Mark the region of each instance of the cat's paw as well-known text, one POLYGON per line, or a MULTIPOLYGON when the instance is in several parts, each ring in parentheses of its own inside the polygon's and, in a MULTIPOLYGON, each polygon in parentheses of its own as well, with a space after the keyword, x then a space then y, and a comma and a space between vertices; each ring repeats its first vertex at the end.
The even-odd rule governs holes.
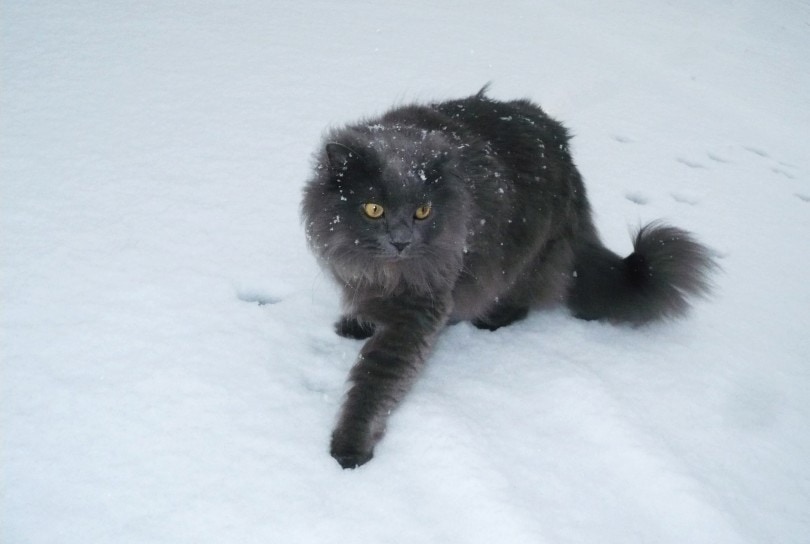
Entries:
POLYGON ((365 339, 370 337, 374 334, 375 328, 374 323, 363 322, 359 321, 356 317, 345 315, 335 323, 335 332, 342 337, 354 339, 365 339))
POLYGON ((372 459, 373 455, 373 452, 358 452, 354 451, 344 452, 340 452, 332 451, 331 454, 334 459, 338 462, 343 469, 355 469, 372 459))
POLYGON ((332 436, 330 451, 331 456, 338 462, 343 469, 354 469, 368 462, 373 456, 373 446, 364 445, 364 441, 353 438, 346 432, 337 429, 332 436))
POLYGON ((514 306, 500 306, 495 308, 484 316, 473 320, 472 323, 477 328, 491 331, 495 331, 499 328, 506 326, 523 319, 527 316, 529 311, 528 307, 514 306))

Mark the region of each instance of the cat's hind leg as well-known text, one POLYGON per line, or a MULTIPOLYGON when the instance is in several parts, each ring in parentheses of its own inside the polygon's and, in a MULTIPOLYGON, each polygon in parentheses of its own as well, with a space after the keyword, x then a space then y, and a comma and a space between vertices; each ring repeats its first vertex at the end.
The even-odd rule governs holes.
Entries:
POLYGON ((375 326, 373 323, 361 321, 355 315, 343 315, 335 324, 335 332, 340 336, 353 339, 365 339, 371 337, 375 331, 375 326))

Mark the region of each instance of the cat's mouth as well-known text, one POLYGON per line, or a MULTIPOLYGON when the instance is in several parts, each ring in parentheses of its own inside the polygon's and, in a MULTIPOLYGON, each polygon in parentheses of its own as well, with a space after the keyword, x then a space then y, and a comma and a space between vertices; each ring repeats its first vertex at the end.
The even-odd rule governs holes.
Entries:
POLYGON ((396 253, 385 253, 382 259, 389 263, 398 263, 410 259, 411 257, 410 253, 400 252, 396 253))

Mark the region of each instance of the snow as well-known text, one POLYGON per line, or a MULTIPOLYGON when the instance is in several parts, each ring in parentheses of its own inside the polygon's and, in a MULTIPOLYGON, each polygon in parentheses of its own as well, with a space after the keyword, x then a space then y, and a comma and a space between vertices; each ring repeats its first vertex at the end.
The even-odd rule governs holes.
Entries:
POLYGON ((810 8, 803 2, 513 2, 243 2, 4 2, 0 48, 0 357, 0 541, 35 543, 226 542, 801 543, 810 536, 810 282, 806 281, 810 240, 810 108, 810 8), (492 333, 461 324, 446 330, 415 390, 391 419, 389 432, 368 466, 344 472, 328 454, 328 438, 359 343, 334 336, 331 326, 339 311, 337 292, 309 254, 298 215, 300 192, 321 135, 327 128, 381 112, 391 104, 471 95, 489 80, 495 98, 531 97, 573 130, 573 152, 587 183, 603 238, 617 251, 629 251, 628 229, 660 216, 694 232, 719 253, 723 269, 714 299, 696 306, 688 320, 634 329, 577 321, 559 309, 492 333))

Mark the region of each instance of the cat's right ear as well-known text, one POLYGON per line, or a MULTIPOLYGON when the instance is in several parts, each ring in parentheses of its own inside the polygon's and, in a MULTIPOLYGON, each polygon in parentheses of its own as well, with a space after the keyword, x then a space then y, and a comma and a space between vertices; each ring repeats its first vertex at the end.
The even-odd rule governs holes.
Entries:
POLYGON ((344 168, 352 161, 359 157, 358 153, 357 153, 348 147, 335 142, 326 144, 326 153, 329 165, 334 168, 344 168))

